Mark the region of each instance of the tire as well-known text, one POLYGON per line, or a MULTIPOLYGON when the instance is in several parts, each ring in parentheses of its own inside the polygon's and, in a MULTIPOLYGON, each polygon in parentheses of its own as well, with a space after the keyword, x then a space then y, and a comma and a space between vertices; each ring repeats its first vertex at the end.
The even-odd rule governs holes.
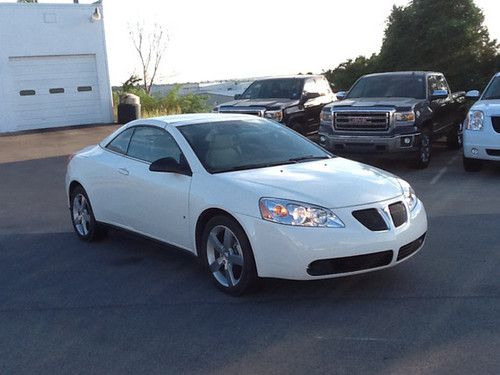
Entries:
POLYGON ((463 167, 465 171, 470 172, 477 172, 481 170, 482 168, 483 162, 480 160, 468 158, 464 156, 463 159, 463 167))
POLYGON ((447 135, 446 138, 448 148, 452 150, 460 150, 463 144, 463 139, 462 124, 458 124, 453 126, 453 127, 447 135))
POLYGON ((217 287, 224 292, 230 295, 238 296, 253 289, 257 284, 258 279, 254 257, 248 238, 239 224, 233 219, 227 216, 216 216, 209 220, 204 230, 201 243, 200 256, 210 276, 217 287))
POLYGON ((424 169, 428 167, 431 159, 432 151, 432 139, 430 131, 424 129, 420 137, 418 149, 415 158, 415 167, 418 169, 424 169))
POLYGON ((71 219, 75 232, 80 239, 87 242, 94 241, 103 237, 106 232, 104 227, 96 222, 89 198, 83 187, 77 185, 70 193, 70 209, 71 219))

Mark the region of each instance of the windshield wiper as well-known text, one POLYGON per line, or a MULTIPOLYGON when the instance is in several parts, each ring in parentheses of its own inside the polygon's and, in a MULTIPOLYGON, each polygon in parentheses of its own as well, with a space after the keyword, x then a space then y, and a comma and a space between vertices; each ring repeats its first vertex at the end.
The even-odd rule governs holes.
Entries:
POLYGON ((236 166, 232 168, 221 170, 217 170, 212 173, 221 173, 237 171, 245 170, 250 169, 254 169, 270 167, 289 164, 294 164, 298 161, 290 160, 288 161, 282 161, 270 163, 248 164, 249 165, 236 166))
POLYGON ((309 161, 326 159, 330 159, 330 156, 325 155, 323 156, 319 156, 307 155, 305 156, 293 158, 288 159, 289 162, 296 162, 309 161))

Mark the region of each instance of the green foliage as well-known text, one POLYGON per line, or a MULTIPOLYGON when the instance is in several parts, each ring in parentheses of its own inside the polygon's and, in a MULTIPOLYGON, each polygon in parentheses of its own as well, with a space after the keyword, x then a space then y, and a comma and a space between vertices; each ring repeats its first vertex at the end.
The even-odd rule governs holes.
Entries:
POLYGON ((380 53, 367 59, 361 56, 353 60, 348 60, 332 70, 325 72, 326 77, 337 87, 344 89, 362 75, 377 71, 426 70, 444 72, 453 90, 482 89, 496 70, 500 70, 500 59, 499 46, 496 40, 491 40, 487 28, 483 25, 484 16, 481 10, 475 5, 473 0, 413 0, 407 6, 401 7, 394 6, 388 19, 383 42, 380 53))
POLYGON ((356 80, 362 75, 372 73, 376 71, 377 55, 373 55, 369 58, 362 56, 358 56, 355 60, 350 59, 338 65, 335 69, 326 71, 324 73, 325 77, 333 84, 333 88, 335 92, 349 89, 356 80))
POLYGON ((209 112, 209 108, 206 96, 194 94, 191 93, 183 96, 179 95, 180 86, 176 86, 165 95, 150 95, 145 91, 143 87, 135 86, 128 86, 126 91, 123 86, 121 89, 114 92, 113 94, 113 98, 116 108, 119 102, 119 97, 125 93, 130 93, 136 95, 140 98, 142 116, 143 118, 166 115, 176 114, 209 112))

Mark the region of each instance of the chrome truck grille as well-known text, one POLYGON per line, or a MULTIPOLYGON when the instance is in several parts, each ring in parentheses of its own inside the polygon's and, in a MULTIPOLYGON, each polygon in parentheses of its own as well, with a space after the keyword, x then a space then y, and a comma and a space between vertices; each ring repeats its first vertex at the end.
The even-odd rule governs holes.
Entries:
POLYGON ((264 115, 265 109, 259 108, 254 108, 250 107, 246 108, 229 107, 223 108, 225 107, 221 107, 220 109, 219 107, 219 113, 231 113, 244 114, 255 115, 261 117, 265 116, 264 115))
POLYGON ((333 112, 333 122, 335 130, 348 131, 386 131, 389 129, 391 120, 391 112, 387 111, 371 111, 367 112, 345 111, 333 112))

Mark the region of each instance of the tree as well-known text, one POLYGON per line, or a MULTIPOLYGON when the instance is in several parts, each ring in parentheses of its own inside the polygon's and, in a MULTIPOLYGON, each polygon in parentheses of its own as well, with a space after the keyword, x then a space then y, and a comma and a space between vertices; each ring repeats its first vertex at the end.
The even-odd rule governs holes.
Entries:
POLYGON ((140 59, 142 67, 142 78, 144 90, 149 94, 151 94, 151 88, 154 82, 164 54, 168 46, 169 38, 167 31, 163 26, 156 23, 150 31, 146 30, 144 23, 138 22, 134 28, 129 26, 129 33, 140 59))
POLYGON ((369 59, 363 56, 359 56, 354 60, 350 59, 340 64, 332 70, 328 70, 323 72, 325 76, 331 83, 335 92, 342 90, 348 90, 352 85, 360 76, 371 73, 376 72, 376 63, 377 57, 374 53, 369 59))
POLYGON ((456 89, 465 90, 475 87, 483 87, 494 72, 499 52, 496 40, 490 40, 487 28, 483 25, 484 16, 481 10, 475 5, 473 0, 413 0, 407 7, 394 7, 388 19, 383 42, 379 55, 379 67, 385 70, 432 70, 444 72, 451 86, 456 89))
POLYGON ((444 72, 453 90, 465 90, 484 87, 490 78, 500 67, 500 59, 499 46, 496 40, 491 40, 487 28, 483 25, 484 15, 472 0, 413 0, 406 6, 394 6, 388 18, 382 46, 378 55, 372 55, 369 59, 361 56, 354 60, 348 60, 335 68, 324 72, 328 79, 339 89, 346 89, 361 75, 377 71, 426 70, 444 72))

